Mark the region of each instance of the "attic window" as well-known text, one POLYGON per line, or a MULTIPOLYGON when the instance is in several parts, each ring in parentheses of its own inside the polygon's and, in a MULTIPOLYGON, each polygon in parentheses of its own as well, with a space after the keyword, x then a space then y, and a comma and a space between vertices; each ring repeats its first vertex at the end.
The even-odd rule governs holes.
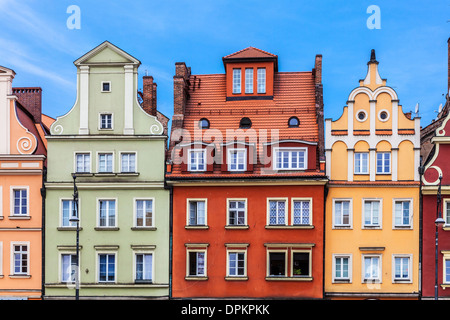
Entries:
POLYGON ((208 129, 210 128, 210 124, 208 120, 205 118, 201 118, 203 119, 200 119, 198 124, 199 126, 199 128, 204 129, 208 129))
POLYGON ((290 118, 288 122, 288 126, 291 127, 299 127, 299 119, 296 117, 294 116, 290 118))
POLYGON ((101 84, 101 91, 104 92, 111 92, 111 82, 109 81, 103 81, 101 84))
POLYGON ((247 117, 243 117, 240 121, 240 123, 239 127, 244 129, 251 128, 252 124, 251 120, 247 117))

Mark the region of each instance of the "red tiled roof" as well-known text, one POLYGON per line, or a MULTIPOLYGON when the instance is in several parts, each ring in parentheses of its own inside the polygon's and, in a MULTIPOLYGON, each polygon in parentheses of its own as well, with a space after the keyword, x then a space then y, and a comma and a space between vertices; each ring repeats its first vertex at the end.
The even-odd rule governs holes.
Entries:
POLYGON ((275 55, 257 48, 251 47, 251 46, 241 50, 223 57, 223 59, 230 59, 234 58, 238 59, 245 58, 277 58, 277 55, 275 55))

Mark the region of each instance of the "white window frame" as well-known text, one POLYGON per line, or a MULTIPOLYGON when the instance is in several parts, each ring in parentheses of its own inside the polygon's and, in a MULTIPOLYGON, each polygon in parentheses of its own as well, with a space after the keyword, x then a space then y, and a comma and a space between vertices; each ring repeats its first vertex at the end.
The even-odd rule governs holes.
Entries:
MULTIPOLYGON (((413 227, 413 199, 411 198, 394 198, 392 203, 393 207, 392 206, 393 225, 393 229, 412 229, 413 227), (396 203, 398 202, 408 202, 409 204, 409 224, 397 224, 396 221, 396 216, 397 218, 396 211, 396 203)), ((402 215, 399 219, 403 220, 403 205, 402 208, 402 215)))
MULTIPOLYGON (((97 220, 96 224, 98 228, 116 228, 118 223, 118 198, 110 198, 102 197, 96 199, 97 205, 97 220), (103 225, 105 226, 100 225, 100 217, 101 219, 100 210, 100 202, 103 201, 114 201, 115 205, 114 216, 114 225, 109 225, 109 216, 107 213, 106 220, 106 225, 103 225)), ((109 203, 107 207, 108 207, 107 211, 109 211, 109 205, 109 203)))
MULTIPOLYGON (((144 282, 149 283, 153 283, 155 278, 154 279, 155 273, 155 250, 151 249, 134 249, 133 252, 133 278, 135 283, 142 283, 144 282), (138 280, 137 277, 137 256, 139 255, 151 255, 152 257, 151 268, 150 272, 151 274, 151 278, 149 279, 142 279, 138 280)), ((145 261, 144 263, 144 269, 143 274, 145 274, 148 269, 146 269, 145 261)))
POLYGON ((261 93, 262 94, 266 93, 266 68, 257 68, 257 93, 261 93), (265 72, 262 72, 263 71, 265 72))
MULTIPOLYGON (((202 278, 206 278, 207 276, 207 255, 207 249, 201 248, 203 249, 195 249, 187 248, 186 253, 186 278, 197 278, 201 277, 202 278), (204 255, 204 266, 203 264, 204 273, 199 275, 198 270, 198 263, 196 263, 196 274, 191 276, 190 271, 190 253, 203 253, 204 255)), ((196 261, 198 261, 198 255, 196 255, 196 261)))
MULTIPOLYGON (((227 205, 226 222, 226 226, 237 227, 243 226, 247 226, 248 225, 247 218, 247 198, 227 198, 227 205), (242 224, 237 223, 233 224, 230 224, 230 202, 244 202, 244 223, 242 224)), ((232 210, 238 211, 237 208, 235 209, 232 210)), ((237 218, 236 221, 238 220, 237 218)))
POLYGON ((0 280, 3 276, 3 264, 4 260, 3 249, 3 243, 4 242, 0 241, 0 280))
POLYGON ((412 263, 413 255, 411 254, 393 254, 392 257, 392 283, 412 283, 412 272, 413 272, 412 268, 413 264, 412 263), (407 278, 396 278, 396 260, 397 258, 406 259, 404 258, 408 259, 408 274, 407 278))
POLYGON ((15 241, 10 243, 10 275, 15 276, 29 276, 30 274, 30 265, 31 259, 30 242, 28 241, 15 241), (27 262, 26 268, 26 272, 15 272, 15 255, 14 246, 26 246, 27 250, 25 251, 27 262))
MULTIPOLYGON (((333 198, 332 205, 332 228, 335 229, 341 228, 352 229, 353 225, 353 199, 351 198, 333 198), (349 220, 348 224, 343 223, 339 224, 336 223, 336 218, 338 213, 336 211, 336 202, 349 202, 349 220)), ((341 214, 343 211, 343 205, 342 207, 341 214)))
POLYGON ((111 81, 101 81, 101 92, 105 92, 107 93, 111 92, 112 88, 111 87, 111 81), (108 83, 109 85, 109 90, 104 90, 104 84, 105 84, 108 83))
POLYGON ((362 202, 362 210, 361 208, 362 215, 361 220, 362 218, 362 228, 365 229, 382 229, 383 206, 383 199, 379 198, 363 198, 361 202, 362 202), (373 220, 374 216, 372 215, 373 209, 371 205, 370 221, 367 225, 366 222, 365 216, 366 218, 365 203, 368 202, 377 202, 379 203, 378 212, 378 222, 377 224, 373 223, 373 220))
MULTIPOLYGON (((291 223, 289 224, 296 226, 312 226, 313 224, 313 199, 311 198, 291 198, 291 223), (307 224, 299 223, 301 224, 296 224, 294 223, 295 219, 295 207, 294 203, 296 202, 308 202, 309 204, 309 221, 307 224)), ((301 220, 303 220, 303 212, 301 215, 301 220)))
MULTIPOLYGON (((75 281, 74 279, 73 281, 69 279, 67 282, 64 278, 63 262, 63 256, 67 255, 71 255, 71 260, 74 255, 76 259, 76 252, 75 250, 71 251, 66 250, 59 252, 59 282, 62 283, 74 283, 75 281)), ((80 271, 80 267, 81 263, 78 263, 78 273, 81 277, 80 271)), ((81 257, 81 255, 79 255, 79 260, 81 257)), ((71 267, 72 265, 72 259, 71 261, 71 267)))
MULTIPOLYGON (((248 263, 247 256, 247 249, 245 248, 241 249, 231 248, 227 248, 226 253, 226 277, 233 278, 246 278, 247 276, 247 261, 248 263), (230 265, 231 261, 230 258, 230 254, 238 254, 236 255, 243 254, 244 256, 244 260, 243 274, 236 274, 232 275, 230 271, 231 267, 230 265)), ((236 272, 238 271, 238 267, 236 264, 235 270, 236 268, 236 272)), ((238 263, 238 259, 236 259, 236 263, 238 263)))
MULTIPOLYGON (((99 283, 117 283, 118 273, 118 257, 117 253, 119 253, 115 250, 99 250, 101 251, 96 251, 96 265, 97 269, 96 276, 96 282, 99 283), (105 281, 100 280, 100 274, 101 270, 100 265, 100 255, 113 255, 114 257, 114 280, 103 280, 105 281)), ((108 274, 107 272, 107 276, 108 278, 108 274)), ((108 267, 107 270, 109 269, 108 267)))
POLYGON ((99 131, 103 131, 114 130, 114 113, 110 112, 100 112, 99 115, 98 120, 99 118, 98 129, 99 131), (105 116, 109 116, 107 115, 111 116, 111 127, 109 128, 103 128, 102 125, 102 117, 105 116))
POLYGON ((151 228, 155 227, 155 198, 153 197, 148 198, 144 198, 138 197, 140 198, 133 198, 134 208, 133 207, 134 217, 133 216, 134 223, 134 227, 137 228, 151 228), (148 226, 149 225, 145 225, 145 214, 143 217, 143 221, 144 225, 142 226, 138 226, 137 221, 138 216, 137 215, 137 202, 140 201, 146 201, 144 202, 151 201, 152 203, 151 209, 152 215, 152 224, 148 226))
MULTIPOLYGON (((339 283, 343 282, 348 283, 352 283, 352 254, 333 254, 332 257, 332 283, 339 283), (339 259, 348 259, 348 275, 346 278, 345 276, 337 277, 336 273, 337 267, 336 260, 339 259)), ((343 272, 343 270, 340 271, 343 272)))
MULTIPOLYGON (((75 151, 74 154, 74 173, 81 173, 79 174, 86 173, 91 173, 92 171, 92 156, 91 151, 75 151), (78 155, 87 156, 85 155, 89 156, 89 158, 88 171, 78 171, 77 161, 78 155)), ((83 167, 85 162, 83 158, 83 167)))
MULTIPOLYGON (((64 208, 63 203, 64 201, 68 201, 72 202, 72 203, 69 215, 69 219, 72 215, 73 211, 73 204, 74 206, 73 198, 65 197, 67 198, 60 198, 59 201, 59 205, 60 211, 59 209, 60 217, 59 222, 60 220, 59 226, 62 228, 72 228, 76 227, 76 223, 74 221, 72 226, 71 224, 69 220, 69 223, 69 225, 64 225, 63 222, 63 210, 64 208)), ((81 223, 81 218, 80 211, 81 205, 80 203, 81 199, 78 199, 78 217, 80 220, 81 223)))
MULTIPOLYGON (((115 165, 115 153, 110 151, 98 151, 97 154, 97 173, 114 173, 115 165), (100 171, 100 156, 103 155, 111 155, 111 171, 100 171)), ((105 167, 107 168, 107 161, 106 159, 105 167)))
POLYGON ((245 93, 248 94, 253 94, 253 77, 254 71, 253 73, 253 68, 245 68, 245 93))
POLYGON ((450 251, 441 251, 442 255, 443 253, 442 262, 442 283, 448 285, 450 284, 450 251), (447 275, 447 271, 446 264, 447 260, 449 262, 449 266, 448 281, 446 276, 447 275))
POLYGON ((312 277, 312 250, 310 249, 302 249, 292 248, 290 251, 290 277, 295 278, 308 278, 312 277), (294 254, 297 253, 307 253, 309 257, 308 264, 309 262, 309 271, 308 275, 294 275, 294 254))
MULTIPOLYGON (((122 151, 119 153, 120 161, 120 165, 119 163, 121 173, 136 173, 138 172, 137 167, 137 162, 138 158, 137 155, 137 151, 122 151), (123 162, 123 156, 128 155, 132 155, 130 154, 134 154, 134 171, 124 171, 123 162)), ((128 158, 128 166, 130 166, 130 162, 128 158)))
MULTIPOLYGON (((277 147, 279 148, 274 148, 274 154, 273 169, 276 170, 307 170, 308 166, 308 148, 302 147, 277 147), (300 163, 297 162, 298 167, 293 169, 292 164, 292 152, 303 152, 304 154, 303 159, 304 157, 303 166, 304 167, 300 167, 300 163), (284 163, 285 162, 278 163, 278 153, 281 152, 287 152, 289 153, 288 162, 288 168, 278 167, 280 165, 281 167, 284 163)), ((299 160, 299 158, 296 159, 299 160)))
POLYGON ((186 226, 193 227, 204 227, 208 225, 207 219, 208 215, 207 213, 208 211, 208 203, 207 198, 189 198, 188 197, 187 202, 186 226), (200 201, 204 202, 204 217, 205 223, 203 224, 198 224, 198 217, 196 212, 196 224, 190 224, 190 203, 193 202, 202 202, 200 201))
POLYGON ((245 148, 235 148, 231 149, 227 149, 227 156, 228 171, 239 172, 243 172, 247 170, 247 149, 245 148), (232 153, 236 154, 236 168, 234 169, 231 167, 233 166, 232 159, 232 153), (240 153, 244 153, 243 159, 243 163, 239 163, 239 158, 238 154, 240 153), (242 169, 238 169, 240 165, 244 165, 242 169))
POLYGON ((369 174, 369 152, 355 152, 354 155, 354 174, 369 174), (366 157, 366 159, 363 159, 363 155, 367 156, 366 157), (357 166, 357 161, 360 161, 359 162, 359 166, 357 166), (357 156, 362 157, 358 160, 357 157, 357 156), (365 171, 363 170, 364 168, 364 161, 365 163, 365 171))
POLYGON ((232 93, 235 94, 240 94, 241 92, 241 86, 242 72, 240 68, 233 68, 232 81, 232 93))
POLYGON ((288 258, 287 260, 288 255, 288 251, 287 249, 283 249, 267 248, 266 253, 266 276, 267 278, 280 277, 287 278, 288 276, 288 258), (284 254, 284 274, 280 275, 271 275, 270 272, 270 254, 272 253, 280 253, 284 254))
POLYGON ((288 198, 267 198, 266 207, 266 215, 267 213, 266 220, 266 224, 269 226, 286 226, 288 225, 289 213, 288 202, 288 198), (271 201, 275 201, 277 202, 276 211, 276 219, 277 223, 273 224, 270 223, 270 203, 271 201), (280 218, 280 216, 278 212, 278 202, 284 202, 285 205, 284 210, 284 223, 278 223, 280 218))
MULTIPOLYGON (((28 186, 10 186, 10 216, 13 217, 29 217, 31 216, 30 211, 30 187, 28 186), (26 192, 26 214, 18 213, 20 214, 15 214, 15 200, 14 191, 16 191, 17 190, 25 190, 26 192)), ((20 204, 20 211, 22 211, 22 204, 20 204)))
POLYGON ((376 152, 376 174, 391 174, 391 153, 389 152, 376 152), (381 156, 382 165, 381 170, 382 171, 379 171, 378 162, 378 157, 381 156), (385 170, 386 162, 388 162, 388 164, 389 170, 387 171, 385 170))
POLYGON ((444 210, 443 217, 445 221, 444 227, 450 226, 450 199, 444 199, 444 210))
POLYGON ((206 149, 190 149, 188 152, 188 170, 192 172, 202 172, 206 171, 207 168, 206 149), (199 157, 197 156, 195 156, 195 167, 193 170, 193 164, 191 160, 191 154, 194 153, 202 154, 203 160, 203 169, 200 169, 198 168, 199 164, 199 157))
POLYGON ((382 255, 380 254, 375 254, 370 253, 366 254, 362 254, 361 265, 361 275, 362 283, 382 283, 382 274, 383 276, 382 269, 382 255), (365 275, 365 259, 368 258, 378 258, 378 268, 377 275, 379 275, 375 278, 366 278, 365 275))

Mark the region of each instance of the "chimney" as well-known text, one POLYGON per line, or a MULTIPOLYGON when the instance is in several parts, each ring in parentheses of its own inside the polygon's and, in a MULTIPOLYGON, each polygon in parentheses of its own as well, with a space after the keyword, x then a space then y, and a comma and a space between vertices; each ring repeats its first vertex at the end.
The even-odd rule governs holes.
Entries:
POLYGON ((143 79, 143 101, 142 105, 144 110, 149 114, 153 116, 156 116, 157 112, 156 93, 156 83, 153 82, 153 77, 151 76, 144 76, 143 79))
POLYGON ((315 84, 321 84, 322 82, 322 56, 321 54, 317 54, 315 60, 315 68, 314 66, 315 73, 314 71, 315 77, 315 84))
POLYGON ((324 110, 323 95, 322 72, 322 54, 317 54, 315 58, 314 74, 315 84, 315 95, 316 117, 318 125, 319 139, 319 143, 317 151, 318 155, 318 162, 317 166, 320 170, 324 170, 325 161, 324 134, 324 110))
POLYGON ((42 88, 38 87, 16 87, 12 89, 13 94, 17 96, 19 103, 31 113, 33 117, 35 123, 41 123, 42 103, 42 88))

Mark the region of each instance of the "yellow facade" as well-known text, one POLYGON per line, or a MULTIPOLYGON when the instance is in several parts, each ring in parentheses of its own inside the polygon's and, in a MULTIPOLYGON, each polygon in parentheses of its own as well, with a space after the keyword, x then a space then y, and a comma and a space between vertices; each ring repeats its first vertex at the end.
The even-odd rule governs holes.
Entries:
POLYGON ((326 118, 326 170, 330 180, 326 203, 325 272, 325 297, 331 299, 417 299, 419 291, 419 180, 418 169, 420 158, 420 119, 404 114, 395 91, 386 85, 386 80, 380 78, 374 52, 373 51, 365 79, 360 81, 360 85, 351 92, 342 116, 334 122, 326 118))

